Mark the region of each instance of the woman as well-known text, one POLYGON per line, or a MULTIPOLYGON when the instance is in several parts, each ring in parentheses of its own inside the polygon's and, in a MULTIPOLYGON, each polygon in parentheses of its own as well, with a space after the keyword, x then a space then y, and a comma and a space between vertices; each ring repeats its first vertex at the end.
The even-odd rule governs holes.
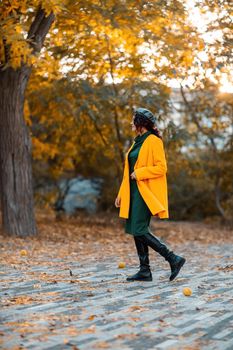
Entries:
POLYGON ((178 274, 186 259, 173 253, 167 246, 151 233, 149 227, 151 216, 158 216, 160 219, 169 217, 168 209, 167 186, 167 182, 166 177, 167 167, 162 138, 157 128, 155 127, 156 119, 152 112, 144 108, 138 108, 135 112, 131 123, 132 129, 137 134, 132 145, 126 155, 123 178, 117 197, 115 201, 115 206, 120 208, 119 216, 126 219, 125 232, 133 235, 140 264, 140 270, 134 275, 127 277, 127 281, 132 281, 136 280, 143 281, 152 281, 152 275, 149 262, 149 246, 161 255, 170 263, 171 273, 169 280, 172 281, 178 274))

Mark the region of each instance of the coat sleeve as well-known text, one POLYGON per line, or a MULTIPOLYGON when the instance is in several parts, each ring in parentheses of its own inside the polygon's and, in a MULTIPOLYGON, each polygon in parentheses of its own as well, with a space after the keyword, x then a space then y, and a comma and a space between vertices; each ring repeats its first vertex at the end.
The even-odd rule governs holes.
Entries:
POLYGON ((121 198, 122 189, 123 185, 122 187, 124 179, 124 177, 121 182, 121 183, 117 196, 117 198, 121 198))
POLYGON ((125 167, 124 165, 123 175, 121 184, 118 192, 117 197, 121 198, 122 190, 125 177, 125 167))
POLYGON ((123 188, 122 183, 123 185, 123 179, 117 195, 118 198, 121 198, 122 186, 123 188))
POLYGON ((151 166, 142 167, 137 169, 135 169, 135 173, 137 181, 155 178, 162 176, 167 173, 167 166, 164 148, 162 140, 156 136, 156 137, 151 140, 151 145, 150 143, 149 147, 152 147, 153 161, 153 165, 151 166))
POLYGON ((134 144, 134 141, 131 146, 125 156, 125 160, 124 164, 123 175, 122 181, 119 189, 117 197, 121 198, 122 190, 124 182, 125 179, 127 175, 126 172, 126 163, 128 160, 128 154, 132 148, 134 144))

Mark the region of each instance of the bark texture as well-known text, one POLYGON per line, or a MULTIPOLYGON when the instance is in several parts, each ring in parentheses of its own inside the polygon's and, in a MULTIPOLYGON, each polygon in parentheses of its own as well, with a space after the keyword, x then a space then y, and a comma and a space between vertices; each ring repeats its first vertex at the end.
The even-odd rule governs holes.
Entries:
POLYGON ((31 145, 29 132, 24 120, 23 114, 23 110, 25 90, 30 73, 30 69, 25 67, 15 71, 11 67, 1 72, 0 77, 0 150, 1 194, 3 225, 3 229, 9 234, 15 234, 20 236, 24 236, 36 233, 36 227, 33 210, 33 197, 32 182, 31 159, 31 145))
MULTIPOLYGON (((18 235, 22 237, 35 234, 37 232, 34 214, 32 178, 31 151, 31 140, 29 131, 25 123, 23 112, 25 92, 32 68, 23 64, 16 70, 7 66, 10 56, 9 47, 5 44, 5 66, 0 66, 0 190, 3 230, 8 234, 18 235)), ((39 7, 34 19, 29 30, 27 40, 29 41, 34 53, 40 52, 46 36, 54 19, 53 13, 46 17, 45 11, 39 7)))

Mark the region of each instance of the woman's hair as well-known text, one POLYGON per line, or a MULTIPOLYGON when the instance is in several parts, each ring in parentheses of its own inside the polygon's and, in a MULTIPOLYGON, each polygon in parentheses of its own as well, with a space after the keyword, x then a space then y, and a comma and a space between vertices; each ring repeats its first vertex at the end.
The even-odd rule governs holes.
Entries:
POLYGON ((134 115, 133 121, 136 128, 138 130, 142 127, 146 128, 147 130, 152 132, 153 134, 162 139, 162 137, 159 130, 158 129, 150 119, 144 116, 143 115, 136 112, 134 115))

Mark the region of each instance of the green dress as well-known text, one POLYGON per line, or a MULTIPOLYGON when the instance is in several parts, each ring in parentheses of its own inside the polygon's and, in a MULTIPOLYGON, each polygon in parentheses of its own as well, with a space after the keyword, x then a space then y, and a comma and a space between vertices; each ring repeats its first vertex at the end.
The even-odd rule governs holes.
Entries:
MULTIPOLYGON (((149 227, 150 221, 152 214, 149 209, 142 197, 138 189, 137 181, 130 178, 130 202, 129 217, 126 221, 125 226, 125 232, 137 236, 142 235, 149 232, 149 227)), ((129 169, 129 175, 134 171, 134 167, 137 160, 140 149, 142 145, 145 140, 152 132, 148 131, 142 135, 139 135, 134 139, 135 143, 128 155, 129 169)))

